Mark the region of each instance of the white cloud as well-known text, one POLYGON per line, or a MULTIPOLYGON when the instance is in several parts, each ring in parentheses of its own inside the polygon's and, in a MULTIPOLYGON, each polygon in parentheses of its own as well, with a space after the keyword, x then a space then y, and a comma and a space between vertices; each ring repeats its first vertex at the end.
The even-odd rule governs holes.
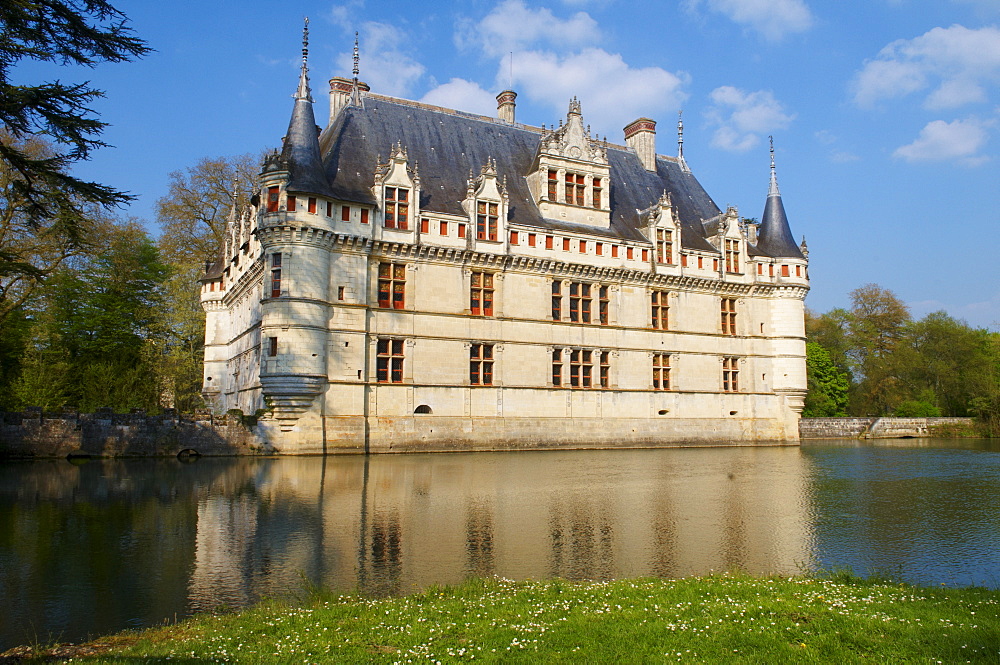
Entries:
POLYGON ((497 108, 496 97, 473 82, 458 78, 452 78, 449 82, 438 86, 427 93, 420 101, 428 104, 471 112, 489 116, 495 116, 497 108))
POLYGON ((557 18, 549 8, 529 9, 522 0, 506 0, 499 4, 485 17, 477 23, 467 20, 460 21, 455 37, 456 44, 462 49, 478 49, 490 56, 500 56, 542 44, 565 48, 596 43, 601 38, 598 23, 585 12, 579 12, 566 19, 557 18))
MULTIPOLYGON (((533 99, 548 104, 555 114, 554 120, 565 116, 569 99, 575 95, 581 100, 585 121, 595 125, 595 131, 614 137, 620 135, 621 128, 638 117, 677 112, 688 95, 681 90, 689 78, 684 72, 672 73, 658 67, 632 68, 618 55, 595 48, 588 48, 576 53, 564 56, 542 51, 515 52, 513 65, 515 88, 533 99)), ((506 84, 508 70, 504 62, 499 69, 497 80, 506 84)))
MULTIPOLYGON (((424 75, 425 67, 411 57, 403 50, 408 43, 407 32, 389 24, 377 22, 366 22, 361 26, 359 44, 360 66, 360 78, 371 86, 372 91, 381 94, 405 97, 410 93, 414 85, 424 75)), ((337 66, 341 72, 350 72, 353 68, 353 52, 339 54, 337 58, 337 66)))
POLYGON ((988 139, 987 124, 976 119, 954 120, 950 123, 940 120, 930 122, 923 128, 915 141, 896 150, 892 155, 908 162, 935 161, 947 161, 956 160, 967 165, 974 166, 985 162, 988 158, 976 155, 988 139))
POLYGON ((760 135, 787 127, 795 117, 786 113, 781 103, 775 99, 772 93, 766 90, 747 92, 731 86, 724 86, 714 89, 710 95, 713 105, 706 114, 710 123, 717 126, 711 142, 713 146, 726 150, 737 152, 746 151, 756 146, 760 140, 760 135))
POLYGON ((702 1, 712 10, 727 16, 730 20, 756 31, 770 41, 778 41, 788 34, 806 31, 812 27, 814 20, 811 12, 803 0, 687 0, 688 8, 695 9, 702 1))
POLYGON ((925 99, 924 104, 929 109, 955 108, 972 103, 987 101, 986 89, 1000 81, 1000 29, 993 27, 970 29, 960 25, 954 25, 948 28, 937 27, 912 40, 897 40, 884 47, 874 60, 867 61, 853 82, 854 100, 858 106, 869 107, 881 100, 899 97, 923 90, 937 83, 925 99))

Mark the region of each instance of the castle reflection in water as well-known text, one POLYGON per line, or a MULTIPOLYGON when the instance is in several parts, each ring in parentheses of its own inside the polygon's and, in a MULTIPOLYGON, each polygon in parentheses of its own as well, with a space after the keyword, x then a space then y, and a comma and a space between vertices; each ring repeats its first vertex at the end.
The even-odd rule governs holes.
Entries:
POLYGON ((208 483, 198 489, 193 566, 188 589, 191 610, 244 605, 262 596, 287 594, 308 584, 380 595, 405 593, 434 584, 452 584, 469 577, 604 579, 640 576, 674 577, 737 569, 753 573, 798 574, 812 559, 812 538, 807 499, 808 462, 796 448, 702 449, 659 451, 504 453, 312 458, 226 462, 208 483))

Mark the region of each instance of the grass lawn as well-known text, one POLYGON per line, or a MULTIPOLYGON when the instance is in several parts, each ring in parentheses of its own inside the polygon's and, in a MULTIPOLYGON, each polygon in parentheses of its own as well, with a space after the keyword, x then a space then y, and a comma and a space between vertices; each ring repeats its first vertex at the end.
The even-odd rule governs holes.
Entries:
POLYGON ((72 658, 73 662, 139 663, 160 661, 274 663, 332 662, 425 663, 429 662, 580 663, 685 662, 736 663, 913 663, 1000 662, 1000 592, 986 589, 922 588, 835 575, 828 578, 763 578, 729 574, 677 580, 645 579, 597 582, 478 580, 405 597, 378 599, 317 594, 303 604, 269 601, 235 614, 199 616, 176 625, 123 633, 66 650, 22 651, 21 656, 72 658))

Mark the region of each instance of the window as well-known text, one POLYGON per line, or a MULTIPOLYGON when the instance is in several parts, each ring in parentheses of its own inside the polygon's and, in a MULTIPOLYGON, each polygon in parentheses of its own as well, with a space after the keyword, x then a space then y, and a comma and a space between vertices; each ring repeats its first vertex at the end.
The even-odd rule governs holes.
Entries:
POLYGON ((697 261, 697 267, 700 269, 704 268, 703 263, 703 258, 702 256, 698 256, 697 261))
POLYGON ((725 251, 726 271, 730 273, 740 273, 740 261, 739 240, 727 240, 725 242, 725 251))
POLYGON ((769 264, 769 277, 773 277, 774 275, 774 264, 769 264))
POLYGON ((476 343, 471 345, 470 350, 470 384, 475 385, 492 385, 494 354, 494 345, 476 343))
POLYGON ((758 262, 757 265, 757 274, 762 276, 763 272, 763 264, 758 262))
POLYGON ((587 253, 587 241, 585 240, 580 240, 579 243, 579 249, 580 253, 585 254, 587 253))
POLYGON ((571 242, 569 238, 564 238, 563 241, 563 251, 570 251, 570 246, 571 242))
POLYGON ((439 234, 443 236, 448 236, 448 222, 442 220, 439 224, 439 234))
POLYGON ((408 200, 409 190, 405 188, 385 187, 385 217, 384 226, 387 228, 396 228, 402 230, 408 230, 408 213, 409 205, 408 200))
POLYGON ((429 220, 423 217, 420 224, 420 232, 423 234, 429 233, 429 220))
POLYGON ((591 323, 592 301, 592 285, 588 283, 574 282, 570 282, 569 289, 569 317, 571 322, 591 323))
POLYGON ((735 357, 723 357, 723 364, 722 379, 724 392, 739 392, 738 378, 739 372, 738 368, 739 358, 735 357))
POLYGON ((528 236, 528 246, 533 247, 537 246, 536 245, 536 241, 537 237, 535 233, 529 233, 528 236))
POLYGON ((672 235, 672 230, 662 229, 656 229, 656 248, 657 262, 662 263, 669 264, 673 263, 672 248, 673 250, 672 235))
POLYGON ((611 248, 611 254, 612 258, 617 258, 619 254, 619 249, 618 245, 612 245, 611 248))
POLYGON ((268 357, 274 357, 278 355, 278 337, 268 337, 268 357))
POLYGON ((549 201, 557 201, 558 175, 556 170, 548 170, 548 186, 547 195, 549 201))
POLYGON ((683 267, 687 267, 688 263, 688 259, 687 255, 682 253, 680 256, 680 260, 682 268, 683 267))
POLYGON ((293 195, 286 195, 286 208, 288 212, 292 212, 296 211, 297 203, 297 198, 293 195))
POLYGON ((670 390, 670 355, 666 354, 653 354, 653 388, 656 390, 670 390))
POLYGON ((484 201, 477 202, 477 239, 484 240, 497 241, 497 236, 498 204, 484 201))
POLYGON ((279 208, 279 187, 274 186, 267 189, 266 212, 277 212, 279 208))
POLYGON ((796 277, 801 277, 801 266, 797 265, 796 266, 796 277))
POLYGON ((647 263, 649 258, 648 253, 648 249, 643 248, 645 249, 642 249, 642 261, 647 263))
POLYGON ((593 178, 593 206, 596 210, 601 208, 602 194, 602 182, 601 178, 593 178))
POLYGON ((403 383, 404 339, 378 338, 376 348, 376 380, 380 383, 403 383))
POLYGON ((603 255, 603 251, 604 243, 597 242, 595 246, 595 252, 598 256, 603 255))
POLYGON ((719 259, 717 258, 713 258, 713 271, 718 271, 719 265, 719 259))
POLYGON ((308 202, 308 212, 314 214, 316 213, 317 209, 317 199, 314 197, 309 197, 308 202))
POLYGON ((519 237, 517 231, 511 231, 510 234, 510 242, 513 246, 518 244, 519 237))
POLYGON ((472 315, 478 315, 493 316, 494 275, 492 273, 478 272, 472 272, 471 279, 470 310, 472 315))
POLYGON ((634 259, 634 248, 632 247, 627 247, 626 252, 626 258, 630 260, 634 259))
POLYGON ((609 286, 599 286, 599 321, 601 325, 608 325, 609 321, 609 286))
POLYGON ((552 281, 552 319, 555 321, 560 321, 562 314, 562 281, 552 281))
POLYGON ((570 351, 570 388, 590 388, 593 384, 593 350, 574 349, 570 351))
POLYGON ((722 333, 728 335, 736 335, 736 298, 721 298, 721 313, 722 333))
POLYGON ((350 221, 351 215, 351 211, 350 206, 342 206, 341 213, 341 221, 350 221))
POLYGON ((363 207, 360 212, 360 220, 362 224, 369 224, 369 210, 363 207))
POLYGON ((391 263, 380 263, 378 271, 378 306, 384 308, 403 309, 405 305, 405 284, 406 268, 405 264, 391 263))
POLYGON ((271 297, 277 297, 281 296, 281 275, 282 257, 281 253, 273 253, 271 256, 271 297))
POLYGON ((781 276, 784 277, 788 277, 789 275, 789 266, 787 265, 782 265, 781 268, 781 276))
POLYGON ((345 297, 345 287, 343 286, 338 286, 338 300, 343 301, 345 297))
POLYGON ((563 373, 563 349, 554 349, 552 353, 552 385, 558 387, 563 385, 562 375, 563 373))
POLYGON ((581 174, 565 173, 565 202, 569 204, 574 204, 578 206, 583 206, 585 199, 585 177, 581 174))
POLYGON ((462 239, 466 238, 466 224, 460 223, 458 225, 458 238, 462 239))
POLYGON ((332 217, 333 215, 333 203, 328 201, 327 203, 326 201, 326 216, 328 217, 332 217))
POLYGON ((545 248, 550 250, 553 249, 554 243, 554 237, 550 235, 546 237, 545 244, 545 248))
POLYGON ((667 330, 669 321, 668 312, 669 314, 669 293, 666 291, 660 291, 656 290, 651 292, 651 324, 654 329, 667 330))
POLYGON ((610 352, 605 351, 600 353, 600 387, 605 388, 609 388, 610 357, 610 352))

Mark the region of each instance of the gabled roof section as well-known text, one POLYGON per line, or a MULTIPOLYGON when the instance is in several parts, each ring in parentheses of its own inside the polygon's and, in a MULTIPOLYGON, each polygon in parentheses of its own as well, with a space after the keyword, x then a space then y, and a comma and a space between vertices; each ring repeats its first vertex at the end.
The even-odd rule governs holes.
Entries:
POLYGON ((773 142, 772 140, 769 190, 758 233, 757 249, 772 257, 779 258, 805 258, 793 239, 778 187, 775 167, 773 142))
POLYGON ((318 137, 318 131, 313 110, 313 102, 310 92, 307 69, 307 49, 308 27, 304 31, 302 65, 291 118, 284 141, 280 157, 289 172, 289 180, 286 186, 287 191, 331 196, 329 184, 323 176, 321 156, 318 137))
POLYGON ((573 231, 639 241, 647 239, 639 230, 646 225, 639 213, 656 202, 664 191, 670 192, 683 228, 682 241, 685 247, 717 252, 704 238, 700 220, 720 214, 717 206, 689 171, 685 172, 674 158, 658 157, 656 173, 645 170, 632 150, 609 144, 611 225, 608 230, 542 218, 531 196, 525 177, 531 172, 543 130, 505 121, 372 94, 366 97, 364 107, 346 107, 320 138, 325 174, 335 198, 370 205, 376 204, 371 190, 375 166, 398 141, 406 148, 410 161, 419 164, 421 179, 421 205, 422 210, 465 216, 461 203, 466 197, 468 172, 477 172, 492 158, 500 178, 506 176, 510 202, 510 222, 548 230, 573 231))

